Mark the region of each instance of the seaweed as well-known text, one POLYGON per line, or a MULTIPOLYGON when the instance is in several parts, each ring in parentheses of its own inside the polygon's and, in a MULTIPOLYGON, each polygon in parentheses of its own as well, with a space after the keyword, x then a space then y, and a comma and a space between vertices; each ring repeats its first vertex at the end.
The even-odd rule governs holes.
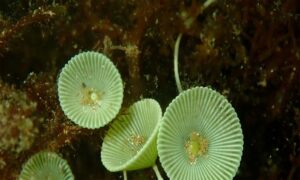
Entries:
MULTIPOLYGON (((0 178, 15 179, 18 175, 23 164, 32 154, 45 149, 61 152, 68 161, 77 179, 118 179, 121 174, 110 174, 101 164, 99 155, 101 143, 107 128, 92 130, 83 129, 71 123, 63 113, 58 104, 56 78, 64 64, 74 55, 86 50, 93 50, 105 53, 117 65, 125 84, 124 109, 143 96, 158 100, 164 109, 177 94, 172 65, 174 46, 178 34, 183 33, 179 56, 180 75, 184 88, 198 85, 209 86, 226 96, 235 108, 240 119, 245 139, 244 153, 239 171, 235 179, 299 179, 300 139, 300 89, 299 85, 300 71, 300 23, 300 6, 297 0, 276 1, 260 0, 227 0, 213 1, 207 8, 204 1, 191 0, 177 1, 155 0, 151 1, 89 0, 51 0, 11 1, 4 0, 0 4, 0 93, 1 107, 8 103, 10 107, 1 108, 1 120, 9 117, 11 123, 1 125, 1 131, 15 127, 9 138, 16 138, 21 131, 15 131, 20 128, 24 131, 30 129, 30 145, 15 151, 16 145, 12 148, 4 149, 0 151, 0 178), (27 121, 33 122, 28 127, 21 126, 27 121)), ((153 179, 154 174, 150 169, 128 174, 131 179, 153 179)))

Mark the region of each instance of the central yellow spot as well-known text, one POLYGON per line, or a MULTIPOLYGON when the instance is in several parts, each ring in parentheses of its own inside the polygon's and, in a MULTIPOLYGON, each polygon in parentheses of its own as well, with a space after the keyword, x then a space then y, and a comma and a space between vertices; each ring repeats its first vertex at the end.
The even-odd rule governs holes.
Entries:
POLYGON ((137 134, 137 135, 135 134, 133 135, 131 135, 128 139, 129 144, 130 148, 130 150, 134 152, 135 153, 137 153, 143 146, 145 142, 145 140, 144 136, 137 134))
POLYGON ((184 147, 188 156, 190 164, 196 164, 198 157, 205 155, 207 151, 208 147, 208 143, 207 139, 203 138, 200 134, 196 132, 192 132, 186 141, 184 147))
POLYGON ((101 91, 94 89, 96 88, 91 88, 83 87, 81 91, 81 104, 89 106, 98 106, 96 105, 100 106, 101 102, 101 101, 103 94, 101 91))

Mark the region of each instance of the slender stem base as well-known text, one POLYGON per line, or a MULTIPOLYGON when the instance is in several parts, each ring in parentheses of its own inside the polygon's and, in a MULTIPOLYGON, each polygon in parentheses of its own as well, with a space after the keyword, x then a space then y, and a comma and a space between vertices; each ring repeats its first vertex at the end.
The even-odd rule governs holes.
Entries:
POLYGON ((158 169, 156 164, 155 163, 153 167, 152 167, 156 175, 158 180, 163 180, 163 179, 158 169))
POLYGON ((126 180, 127 180, 127 173, 124 169, 123 174, 123 179, 126 180))

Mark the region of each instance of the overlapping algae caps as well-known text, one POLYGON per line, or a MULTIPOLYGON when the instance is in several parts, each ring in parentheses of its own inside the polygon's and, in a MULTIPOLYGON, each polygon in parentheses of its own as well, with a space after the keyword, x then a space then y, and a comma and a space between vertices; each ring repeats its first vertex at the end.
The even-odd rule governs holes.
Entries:
POLYGON ((111 127, 107 133, 104 139, 102 147, 101 158, 103 165, 110 171, 114 172, 118 171, 122 171, 135 170, 153 166, 157 157, 157 150, 156 145, 157 135, 160 123, 162 116, 162 112, 159 104, 155 100, 151 99, 143 99, 133 104, 128 110, 125 115, 120 116, 117 120, 112 123, 111 127))
POLYGON ((60 73, 58 80, 58 92, 60 104, 66 116, 72 121, 82 127, 93 129, 102 127, 107 124, 116 116, 120 109, 123 99, 123 83, 120 75, 117 69, 109 58, 100 53, 89 51, 80 53, 69 60, 60 73))
POLYGON ((199 180, 203 179, 230 180, 235 176, 240 163, 243 147, 243 136, 241 126, 239 120, 235 111, 226 98, 217 92, 207 87, 195 87, 182 92, 169 104, 163 117, 160 129, 158 135, 158 152, 161 164, 170 179, 180 179, 199 180))
POLYGON ((74 180, 74 177, 70 168, 66 160, 65 160, 55 153, 53 152, 43 151, 34 155, 24 164, 21 172, 19 176, 19 180, 46 180, 44 179, 51 180, 74 180))

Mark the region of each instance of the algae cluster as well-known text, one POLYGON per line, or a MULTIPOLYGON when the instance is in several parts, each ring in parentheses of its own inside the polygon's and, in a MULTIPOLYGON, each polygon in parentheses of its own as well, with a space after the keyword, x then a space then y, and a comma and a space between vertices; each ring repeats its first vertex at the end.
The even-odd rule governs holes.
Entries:
MULTIPOLYGON (((1 147, 0 156, 0 179, 15 179, 21 171, 22 164, 33 154, 44 149, 60 152, 68 161, 76 179, 118 179, 120 175, 109 173, 100 163, 99 155, 101 142, 107 128, 89 131, 78 127, 67 120, 58 103, 56 80, 60 70, 69 59, 79 52, 89 50, 99 51, 107 55, 116 65, 120 72, 125 86, 123 106, 127 107, 142 97, 147 97, 157 99, 164 110, 177 93, 173 75, 173 48, 178 34, 183 34, 179 51, 180 76, 184 88, 198 85, 209 86, 225 95, 235 108, 242 124, 245 145, 240 168, 235 179, 299 179, 300 139, 300 89, 299 85, 300 73, 300 6, 298 0, 274 1, 252 0, 221 0, 213 2, 210 6, 204 9, 205 1, 189 0, 180 1, 162 0, 147 1, 93 0, 47 0, 13 1, 5 0, 0 2, 0 78, 1 122, 7 118, 15 120, 2 123, 0 133, 12 134, 7 139, 15 139, 21 134, 23 138, 1 147), (13 108, 6 108, 5 104, 11 104, 13 108), (12 127, 11 131, 3 132, 12 127)), ((153 179, 154 173, 150 169, 127 174, 130 179, 153 179)), ((126 113, 126 107, 121 111, 126 113)))

